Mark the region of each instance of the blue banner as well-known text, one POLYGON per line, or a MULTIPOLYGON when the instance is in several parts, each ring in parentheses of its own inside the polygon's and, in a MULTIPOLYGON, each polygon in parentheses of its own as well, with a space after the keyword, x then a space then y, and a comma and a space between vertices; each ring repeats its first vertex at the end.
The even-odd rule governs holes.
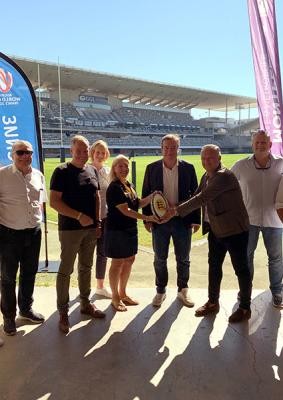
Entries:
POLYGON ((0 165, 12 164, 11 152, 12 144, 17 140, 27 140, 32 144, 34 152, 33 157, 33 167, 40 169, 43 173, 42 152, 39 121, 37 109, 36 98, 31 84, 25 74, 16 63, 0 52, 0 165))

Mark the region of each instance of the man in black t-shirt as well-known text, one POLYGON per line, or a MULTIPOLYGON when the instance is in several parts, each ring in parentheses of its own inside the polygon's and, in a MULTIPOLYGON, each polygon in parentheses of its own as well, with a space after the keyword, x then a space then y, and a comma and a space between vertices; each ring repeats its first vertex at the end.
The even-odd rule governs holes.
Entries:
POLYGON ((89 153, 89 143, 85 137, 77 135, 72 138, 71 145, 71 152, 72 158, 71 162, 58 166, 53 173, 50 184, 50 204, 58 213, 58 218, 59 238, 61 246, 61 261, 58 272, 56 285, 57 293, 57 307, 60 314, 59 329, 64 333, 68 333, 70 328, 68 316, 69 304, 69 291, 70 275, 72 274, 75 260, 78 254, 78 280, 80 293, 81 313, 89 315, 96 318, 102 318, 106 315, 90 303, 89 297, 91 290, 91 270, 93 262, 93 255, 96 244, 96 240, 99 234, 100 223, 99 216, 99 198, 98 193, 99 187, 97 171, 91 166, 87 164, 89 153))

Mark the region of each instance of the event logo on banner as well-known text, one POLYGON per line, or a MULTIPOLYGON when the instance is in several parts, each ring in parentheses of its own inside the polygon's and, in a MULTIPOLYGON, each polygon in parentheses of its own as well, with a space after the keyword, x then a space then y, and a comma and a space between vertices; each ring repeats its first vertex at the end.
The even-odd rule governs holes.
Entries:
POLYGON ((2 69, 0 69, 0 92, 7 93, 12 88, 13 80, 12 75, 10 72, 4 73, 6 72, 2 69))
POLYGON ((43 170, 42 161, 42 151, 39 122, 37 109, 36 98, 31 84, 24 73, 16 63, 0 52, 0 166, 12 163, 11 152, 13 143, 17 140, 27 140, 32 144, 34 152, 33 159, 33 167, 43 170))
POLYGON ((248 0, 248 4, 250 23, 252 46, 253 58, 256 82, 257 98, 260 124, 260 128, 264 130, 270 135, 272 142, 272 153, 278 155, 283 155, 282 140, 282 129, 283 113, 282 94, 280 70, 276 20, 274 0, 248 0))

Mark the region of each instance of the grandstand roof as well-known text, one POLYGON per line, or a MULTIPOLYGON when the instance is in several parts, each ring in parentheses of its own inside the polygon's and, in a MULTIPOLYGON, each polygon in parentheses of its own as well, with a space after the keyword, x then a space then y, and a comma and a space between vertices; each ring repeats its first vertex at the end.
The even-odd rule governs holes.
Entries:
MULTIPOLYGON (((253 108, 257 106, 256 99, 251 97, 241 96, 224 93, 215 92, 194 88, 144 80, 122 76, 114 75, 87 70, 64 65, 60 65, 60 76, 61 88, 72 90, 79 90, 83 93, 111 96, 133 103, 173 108, 184 109, 199 108, 220 111, 231 110, 249 108, 253 108)), ((29 78, 34 88, 38 88, 38 68, 40 72, 40 87, 58 91, 58 64, 12 56, 11 57, 24 71, 29 78)))

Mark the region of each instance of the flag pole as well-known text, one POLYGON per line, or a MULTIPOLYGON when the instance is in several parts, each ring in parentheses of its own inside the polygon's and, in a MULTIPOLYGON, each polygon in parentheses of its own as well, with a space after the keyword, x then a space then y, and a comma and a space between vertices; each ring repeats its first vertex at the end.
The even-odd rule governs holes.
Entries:
POLYGON ((65 162, 65 151, 63 143, 63 130, 62 111, 61 90, 61 74, 60 69, 59 56, 58 59, 58 84, 59 102, 59 109, 60 127, 60 162, 65 162))
MULTIPOLYGON (((43 203, 43 213, 44 233, 45 254, 45 265, 41 272, 45 272, 44 271, 48 272, 49 261, 48 258, 48 231, 47 218, 46 203, 43 203)), ((41 101, 41 90, 40 71, 40 67, 38 63, 38 90, 39 110, 39 120, 40 134, 42 146, 42 150, 43 158, 44 160, 44 153, 42 137, 42 122, 41 101)), ((43 165, 42 166, 42 173, 43 171, 43 165)), ((42 159, 42 164, 43 164, 43 160, 42 159)))

